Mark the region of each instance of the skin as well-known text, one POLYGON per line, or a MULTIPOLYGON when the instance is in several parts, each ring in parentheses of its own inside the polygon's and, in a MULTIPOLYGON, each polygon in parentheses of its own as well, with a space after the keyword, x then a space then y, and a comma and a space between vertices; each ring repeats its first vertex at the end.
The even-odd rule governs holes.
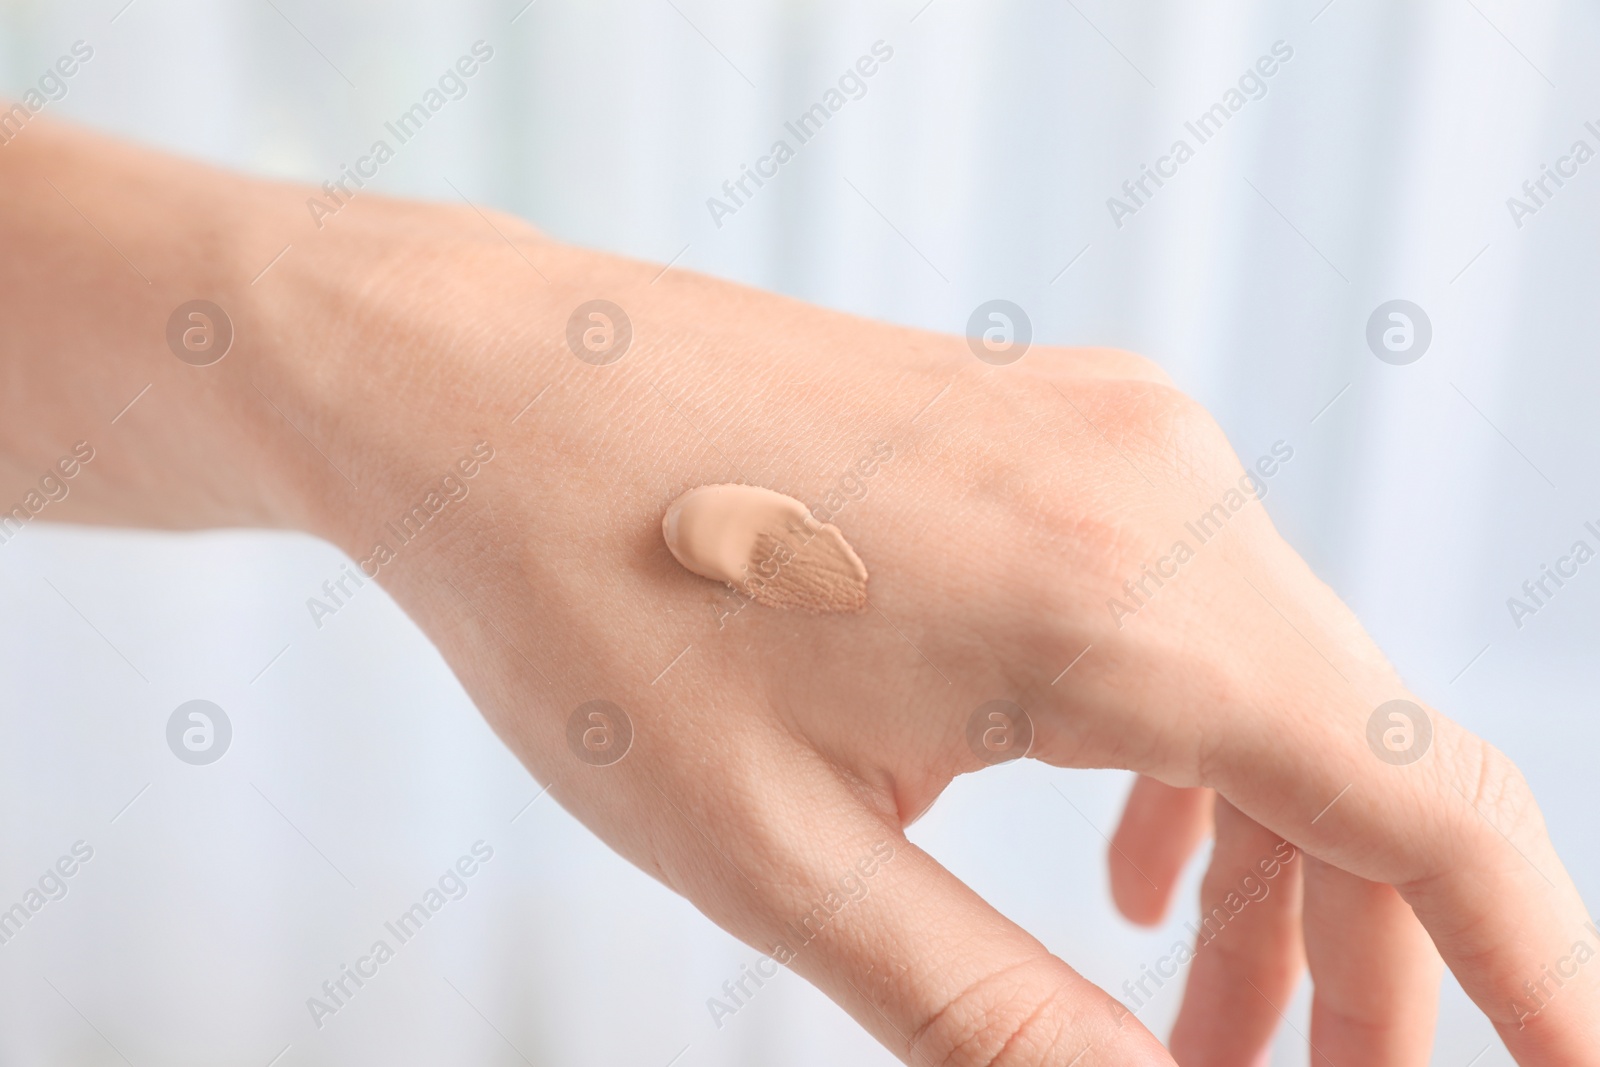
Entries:
POLYGON ((1600 1064, 1600 966, 1581 967, 1535 1015, 1524 987, 1594 934, 1523 779, 1505 757, 1431 708, 1432 747, 1405 767, 1377 759, 1365 736, 1373 708, 1410 694, 1378 649, 1251 501, 1134 615, 1117 625, 1106 605, 1243 473, 1217 425, 1150 363, 1120 351, 1036 348, 1010 367, 981 364, 963 340, 860 320, 704 277, 563 246, 511 218, 470 207, 402 203, 363 193, 317 229, 304 206, 313 189, 249 180, 37 120, 0 152, 0 488, 14 501, 78 439, 98 450, 50 519, 179 529, 244 525, 309 530, 358 559, 479 440, 495 449, 470 491, 382 569, 379 578, 436 644, 499 735, 554 797, 621 853, 765 953, 878 850, 865 897, 846 906, 788 961, 908 1063, 962 1065, 1242 1064, 1261 1057, 1305 963, 1314 979, 1313 1064, 1426 1064, 1442 957, 1525 1067, 1600 1064), (1170 1053, 1128 1013, 901 835, 956 775, 983 767, 965 739, 969 715, 996 697, 1027 707, 1035 734, 1030 755, 1062 767, 1126 767, 1142 774, 1111 852, 1114 896, 1132 920, 1157 921, 1186 859, 1214 827, 1217 843, 1201 897, 1207 911, 1287 841, 1295 857, 1193 962, 1170 1053), (895 452, 835 519, 871 570, 870 611, 819 617, 750 605, 730 616, 727 592, 677 565, 660 540, 665 505, 694 485, 743 480, 816 502, 880 439, 895 452), (163 341, 168 314, 198 296, 226 307, 237 334, 227 358, 204 369, 176 360, 163 341), (604 367, 575 359, 564 338, 572 309, 599 296, 625 307, 635 333, 624 359, 604 367), (614 701, 632 721, 632 747, 618 763, 595 767, 567 743, 567 719, 591 699, 614 701))

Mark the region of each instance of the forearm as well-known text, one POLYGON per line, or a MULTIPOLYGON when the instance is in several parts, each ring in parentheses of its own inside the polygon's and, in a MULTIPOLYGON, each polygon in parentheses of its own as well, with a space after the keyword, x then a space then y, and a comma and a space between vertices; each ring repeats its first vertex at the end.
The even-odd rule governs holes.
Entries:
MULTIPOLYGON (((375 515, 414 487, 407 471, 412 456, 421 471, 442 463, 450 445, 471 434, 461 418, 429 418, 464 397, 451 368, 467 348, 484 355, 512 340, 468 337, 449 320, 447 292, 406 292, 409 272, 437 253, 428 247, 429 232, 458 211, 358 201, 319 228, 305 206, 316 191, 287 184, 251 180, 69 128, 37 121, 0 151, 0 508, 44 502, 38 518, 178 528, 235 524, 307 529, 348 545, 368 508, 375 515), (397 327, 380 309, 401 302, 409 323, 426 322, 438 330, 397 327), (209 308, 191 320, 184 306, 203 299, 223 310, 215 323, 209 308), (93 454, 69 479, 61 456, 93 454), (439 315, 415 315, 419 304, 439 302, 439 315), (441 445, 439 463, 428 463, 429 446, 441 445)), ((493 282, 463 263, 460 284, 479 286, 493 282)))
POLYGON ((220 466, 236 466, 244 459, 241 437, 251 424, 238 389, 248 387, 247 358, 203 369, 183 364, 165 347, 166 318, 180 303, 203 295, 233 308, 236 318, 249 318, 241 250, 256 239, 249 183, 67 128, 38 121, 0 150, 0 313, 7 326, 0 338, 0 448, 5 508, 25 498, 62 454, 92 449, 93 459, 66 485, 67 497, 51 501, 40 517, 167 526, 283 521, 221 478, 209 483, 197 469, 208 455, 220 466))

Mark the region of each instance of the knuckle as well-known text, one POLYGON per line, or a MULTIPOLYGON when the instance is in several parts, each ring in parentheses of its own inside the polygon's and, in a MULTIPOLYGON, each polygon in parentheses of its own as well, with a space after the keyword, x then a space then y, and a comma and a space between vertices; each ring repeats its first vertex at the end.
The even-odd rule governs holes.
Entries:
POLYGON ((1155 383, 1169 387, 1174 387, 1174 381, 1161 365, 1147 357, 1127 350, 1115 348, 1102 348, 1096 350, 1101 357, 1118 368, 1119 372, 1132 379, 1155 383))
POLYGON ((1543 820, 1525 776, 1512 760, 1488 741, 1470 735, 1458 749, 1452 770, 1457 780, 1457 788, 1468 800, 1472 808, 1489 824, 1483 831, 1498 837, 1501 833, 1513 840, 1543 831, 1543 820))
POLYGON ((1114 347, 1095 346, 1075 347, 1042 348, 1036 369, 1041 369, 1047 377, 1094 378, 1112 381, 1145 382, 1171 386, 1174 381, 1157 362, 1132 351, 1114 347))
POLYGON ((1223 431, 1204 405, 1169 383, 1152 380, 1119 380, 1082 383, 1075 389, 1077 414, 1093 425, 1083 436, 1086 443, 1109 461, 1130 461, 1144 478, 1156 486, 1192 483, 1207 485, 1219 479, 1230 480, 1238 463, 1223 431), (1121 458, 1104 454, 1107 442, 1123 454, 1121 458))
POLYGON ((1149 455, 1162 463, 1170 473, 1191 477, 1207 477, 1220 471, 1220 464, 1233 462, 1233 452, 1214 417, 1202 404, 1175 387, 1153 384, 1141 386, 1136 402, 1134 426, 1141 432, 1149 455))
POLYGON ((956 994, 919 1029, 911 1041, 911 1062, 940 1067, 1020 1067, 1045 1061, 1052 1049, 1058 1049, 1073 1023, 1059 975, 1048 958, 1032 958, 1020 964, 988 974, 956 994))

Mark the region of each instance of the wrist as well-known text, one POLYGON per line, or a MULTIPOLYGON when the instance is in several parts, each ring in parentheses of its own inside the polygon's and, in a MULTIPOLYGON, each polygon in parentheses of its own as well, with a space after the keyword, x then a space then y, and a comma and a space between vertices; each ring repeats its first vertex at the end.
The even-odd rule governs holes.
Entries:
MULTIPOLYGON (((405 203, 371 196, 352 201, 319 229, 304 208, 308 189, 280 186, 269 190, 278 211, 291 201, 293 248, 245 298, 259 344, 251 389, 257 406, 272 417, 263 429, 291 446, 278 453, 287 522, 336 544, 372 572, 407 533, 418 508, 453 509, 465 486, 482 485, 482 474, 517 427, 510 421, 548 378, 545 353, 551 306, 546 283, 516 261, 500 236, 470 209, 405 203)), ((548 264, 562 251, 514 220, 500 219, 496 225, 548 264)))

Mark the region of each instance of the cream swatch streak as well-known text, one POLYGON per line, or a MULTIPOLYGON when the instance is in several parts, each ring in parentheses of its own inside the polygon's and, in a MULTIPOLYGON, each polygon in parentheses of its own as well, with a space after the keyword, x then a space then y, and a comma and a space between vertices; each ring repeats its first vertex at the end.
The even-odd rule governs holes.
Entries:
POLYGON ((802 502, 774 491, 755 486, 726 484, 699 487, 683 494, 668 507, 662 523, 664 539, 675 558, 692 573, 726 583, 758 603, 775 608, 797 608, 819 613, 864 611, 867 605, 865 566, 835 525, 818 523, 802 502))

